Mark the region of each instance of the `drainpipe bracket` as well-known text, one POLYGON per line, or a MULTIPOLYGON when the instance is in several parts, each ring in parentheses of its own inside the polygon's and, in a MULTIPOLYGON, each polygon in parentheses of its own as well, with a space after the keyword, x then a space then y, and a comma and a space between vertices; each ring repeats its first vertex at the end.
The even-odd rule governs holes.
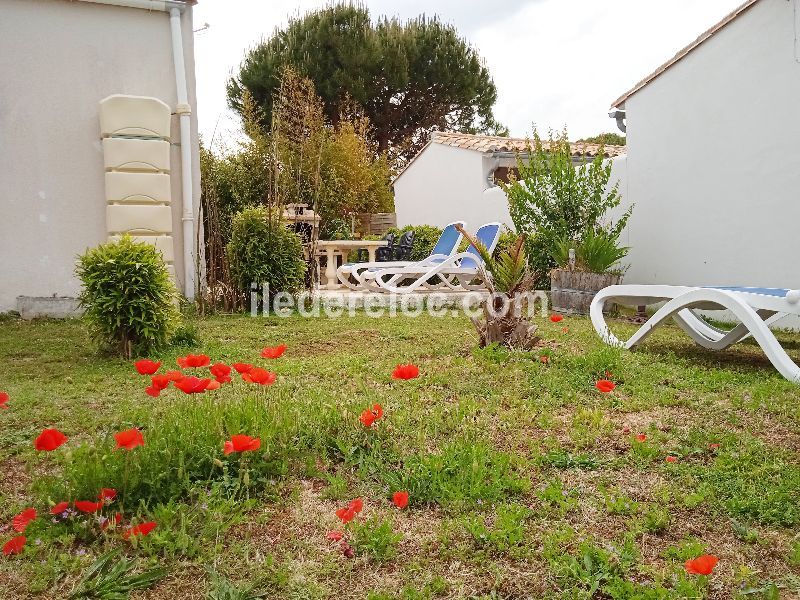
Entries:
POLYGON ((190 105, 185 103, 178 103, 175 108, 175 114, 180 116, 187 115, 192 115, 192 110, 190 105))

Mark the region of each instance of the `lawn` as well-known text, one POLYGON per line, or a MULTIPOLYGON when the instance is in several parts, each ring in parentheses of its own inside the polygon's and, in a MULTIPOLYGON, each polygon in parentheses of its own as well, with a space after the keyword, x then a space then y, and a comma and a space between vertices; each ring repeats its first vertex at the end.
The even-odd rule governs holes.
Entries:
MULTIPOLYGON (((141 570, 163 565, 167 576, 133 598, 247 598, 250 586, 273 598, 732 598, 791 598, 800 595, 800 389, 780 378, 751 342, 717 354, 697 348, 674 326, 657 331, 636 354, 602 346, 585 318, 567 318, 559 324, 539 317, 543 350, 530 354, 476 348, 476 335, 465 317, 373 318, 362 315, 347 319, 222 316, 196 321, 199 343, 157 356, 168 370, 187 352, 208 354, 213 362, 246 362, 275 371, 279 378, 271 387, 245 383, 238 377, 214 391, 190 396, 170 386, 155 399, 144 392, 151 378, 137 374, 132 363, 99 355, 82 323, 0 321, 0 389, 9 392, 8 410, 0 411, 0 544, 12 539, 11 518, 29 506, 40 514, 28 527, 24 553, 0 558, 0 598, 67 598, 97 557, 117 548, 141 570), (48 510, 59 501, 94 500, 102 487, 117 489, 117 497, 101 514, 124 513, 121 525, 100 529, 97 513, 53 519, 48 510), (36 452, 32 440, 48 426, 64 431, 70 441, 52 452, 36 452), (261 439, 259 450, 224 455, 223 443, 239 432, 261 439), (684 562, 705 553, 717 555, 720 561, 709 577, 687 574, 684 562), (143 432, 144 447, 116 450, 113 434, 136 426, 143 432), (335 513, 359 496, 364 509, 345 525, 335 513), (419 378, 392 380, 394 367, 410 362, 420 366, 419 378), (287 344, 286 355, 272 361, 259 357, 262 347, 287 344), (155 521, 153 532, 124 540, 128 526, 155 521), (365 428, 358 416, 380 403, 383 417, 365 428), (409 505, 402 510, 391 504, 394 491, 409 491, 409 505), (606 376, 618 385, 603 394, 593 384, 606 376), (327 539, 332 530, 345 534, 341 542, 327 539)), ((779 334, 791 354, 800 355, 800 335, 779 334)), ((631 332, 635 325, 619 321, 614 327, 631 332)))

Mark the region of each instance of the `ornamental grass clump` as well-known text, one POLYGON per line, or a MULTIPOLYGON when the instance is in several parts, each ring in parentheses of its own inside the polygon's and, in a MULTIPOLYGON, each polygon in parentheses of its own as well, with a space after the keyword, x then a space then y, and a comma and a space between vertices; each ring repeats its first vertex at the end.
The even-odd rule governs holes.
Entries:
POLYGON ((127 235, 118 241, 102 244, 79 257, 76 272, 84 287, 79 299, 85 311, 84 316, 94 331, 95 336, 103 346, 126 357, 159 350, 167 346, 180 321, 180 313, 177 306, 177 291, 161 255, 151 244, 136 242, 127 235))

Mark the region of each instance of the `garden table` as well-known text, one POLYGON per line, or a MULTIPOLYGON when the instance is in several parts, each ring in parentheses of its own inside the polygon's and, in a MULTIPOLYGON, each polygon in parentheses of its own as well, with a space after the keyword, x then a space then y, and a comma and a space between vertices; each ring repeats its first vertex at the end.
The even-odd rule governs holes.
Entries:
POLYGON ((328 289, 337 289, 342 287, 342 284, 338 281, 336 257, 340 255, 344 256, 353 250, 360 249, 366 249, 369 257, 369 262, 375 262, 377 249, 388 245, 387 240, 319 240, 316 244, 317 248, 316 259, 318 269, 319 267, 319 257, 323 255, 327 256, 327 265, 324 273, 325 277, 325 283, 319 286, 328 289))

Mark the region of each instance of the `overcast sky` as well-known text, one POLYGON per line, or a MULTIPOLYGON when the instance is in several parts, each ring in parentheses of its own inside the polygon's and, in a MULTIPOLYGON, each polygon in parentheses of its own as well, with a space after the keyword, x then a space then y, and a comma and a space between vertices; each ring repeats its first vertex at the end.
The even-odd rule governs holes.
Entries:
MULTIPOLYGON (((606 115, 611 102, 740 4, 741 0, 519 0, 365 0, 373 17, 386 14, 408 19, 422 13, 435 14, 458 29, 484 58, 499 92, 495 112, 498 120, 509 127, 512 136, 526 136, 534 123, 541 129, 568 127, 572 140, 617 128, 606 115)), ((195 8, 195 30, 208 23, 210 27, 195 34, 198 110, 201 134, 208 143, 216 130, 215 144, 239 131, 239 119, 226 106, 225 83, 236 70, 247 50, 288 22, 289 18, 329 3, 325 0, 201 0, 195 8)))

